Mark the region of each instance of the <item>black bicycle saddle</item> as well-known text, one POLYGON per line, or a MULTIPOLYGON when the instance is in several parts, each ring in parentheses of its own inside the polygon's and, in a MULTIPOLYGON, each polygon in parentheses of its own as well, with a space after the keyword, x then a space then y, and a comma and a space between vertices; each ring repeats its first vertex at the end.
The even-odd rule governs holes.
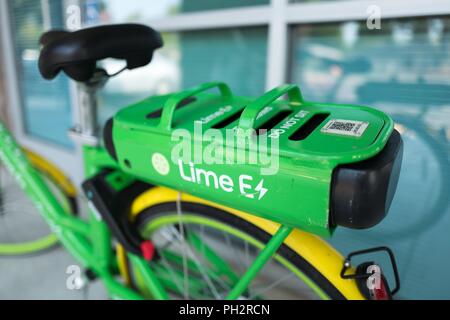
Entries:
POLYGON ((151 28, 143 25, 133 24, 121 24, 117 25, 109 25, 90 28, 72 32, 57 30, 50 31, 42 35, 40 42, 42 48, 39 59, 39 69, 42 76, 46 79, 50 80, 56 77, 60 71, 64 72, 71 78, 80 82, 88 81, 94 75, 98 61, 108 58, 113 58, 125 60, 127 64, 126 69, 133 69, 144 66, 150 63, 152 59, 154 51, 163 46, 163 41, 159 33, 151 28))

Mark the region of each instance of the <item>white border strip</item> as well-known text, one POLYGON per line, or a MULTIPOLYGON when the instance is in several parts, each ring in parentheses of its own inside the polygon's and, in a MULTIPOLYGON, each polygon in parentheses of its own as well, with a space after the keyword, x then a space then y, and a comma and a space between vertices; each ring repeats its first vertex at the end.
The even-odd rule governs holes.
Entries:
MULTIPOLYGON (((399 18, 442 15, 450 15, 450 0, 351 0, 327 1, 322 2, 290 4, 283 0, 284 14, 278 18, 283 22, 290 24, 299 24, 346 21, 351 20, 364 20, 368 18, 367 9, 373 5, 380 6, 382 13, 382 18, 399 18)), ((263 5, 265 6, 241 7, 230 9, 212 10, 181 14, 147 21, 148 25, 160 31, 167 32, 221 28, 266 25, 271 23, 273 15, 272 9, 274 5, 263 5)))
POLYGON ((180 14, 173 16, 148 21, 148 25, 159 31, 166 32, 173 32, 185 30, 211 29, 218 28, 240 27, 247 26, 267 25, 269 23, 271 14, 271 6, 263 5, 265 6, 241 7, 234 9, 226 9, 187 13, 180 14))
POLYGON ((287 51, 288 49, 288 26, 285 20, 285 13, 287 6, 288 0, 271 0, 271 16, 268 34, 267 47, 266 81, 266 89, 269 90, 285 83, 286 79, 286 72, 288 63, 287 59, 288 55, 287 51))
POLYGON ((384 19, 410 17, 441 15, 445 15, 450 14, 450 1, 448 0, 360 0, 341 1, 297 4, 290 5, 287 11, 286 19, 288 23, 293 24, 311 23, 332 22, 355 20, 366 20, 369 16, 367 9, 371 6, 378 6, 381 10, 381 18, 384 19))

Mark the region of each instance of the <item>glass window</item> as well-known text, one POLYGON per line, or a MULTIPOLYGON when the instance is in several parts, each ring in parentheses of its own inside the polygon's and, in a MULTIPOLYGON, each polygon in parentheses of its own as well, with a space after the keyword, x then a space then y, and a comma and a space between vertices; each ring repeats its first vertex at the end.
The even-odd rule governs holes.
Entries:
POLYGON ((39 39, 46 27, 62 28, 62 0, 52 0, 48 1, 50 13, 41 7, 41 1, 27 0, 15 0, 10 2, 11 14, 18 73, 19 85, 22 102, 23 119, 26 132, 32 136, 52 142, 65 147, 71 148, 72 144, 67 135, 67 131, 72 124, 71 107, 68 79, 64 77, 59 77, 51 82, 43 80, 39 74, 37 61, 39 56, 39 39))
MULTIPOLYGON (((157 51, 151 64, 147 67, 125 72, 110 81, 100 95, 100 119, 102 123, 123 107, 154 94, 164 94, 210 81, 220 80, 229 83, 237 94, 250 95, 258 95, 264 91, 266 55, 267 28, 253 28, 199 31, 164 34, 164 48, 157 51)), ((11 6, 19 70, 18 74, 23 102, 25 128, 29 134, 68 147, 73 146, 66 133, 72 122, 70 105, 69 82, 66 76, 61 76, 50 82, 43 80, 39 74, 37 64, 39 52, 38 39, 46 28, 64 28, 62 1, 50 0, 50 12, 46 14, 39 2, 29 0, 11 1, 11 6), (52 125, 48 126, 50 120, 52 125)), ((110 0, 106 1, 92 0, 85 0, 83 4, 83 26, 97 25, 103 23, 141 22, 151 17, 177 11, 181 4, 189 11, 195 11, 197 1, 178 1, 146 2, 130 0, 125 7, 121 1, 110 0)), ((110 73, 119 70, 124 66, 123 62, 110 59, 102 64, 110 73)), ((237 2, 230 1, 227 5, 238 6, 237 2)), ((248 6, 259 1, 247 1, 248 6)))
MULTIPOLYGON (((308 3, 317 2, 330 2, 335 1, 333 2, 340 1, 346 1, 344 0, 289 0, 289 3, 308 3)), ((351 1, 360 1, 362 0, 349 0, 351 1)))
POLYGON ((218 1, 202 0, 185 0, 181 2, 181 12, 185 12, 200 11, 216 9, 232 8, 241 7, 260 5, 265 5, 270 3, 270 0, 222 0, 218 1))
MULTIPOLYGON (((257 96, 262 94, 265 88, 266 46, 267 29, 262 27, 256 28, 238 28, 217 30, 194 31, 178 33, 168 33, 163 35, 164 47, 156 51, 152 63, 147 67, 125 72, 110 81, 101 95, 100 108, 100 119, 102 123, 120 109, 130 104, 155 94, 163 94, 192 87, 208 81, 223 81, 229 84, 236 94, 257 96)), ((107 70, 119 70, 123 64, 114 60, 107 60, 104 64, 107 70)))
MULTIPOLYGON (((210 30, 163 34, 164 47, 156 51, 152 63, 146 67, 130 71, 125 71, 119 76, 110 80, 100 96, 100 122, 102 123, 123 107, 154 94, 164 94, 178 90, 188 88, 209 81, 225 81, 233 88, 236 94, 251 95, 259 95, 264 91, 266 59, 267 28, 263 27, 250 28, 234 28, 219 30, 210 30)), ((267 4, 269 0, 224 1, 182 0, 147 1, 135 0, 124 1, 120 0, 83 0, 83 23, 85 27, 101 24, 118 23, 148 23, 151 19, 164 17, 182 12, 191 12, 196 11, 267 4)), ((115 60, 105 60, 103 65, 108 71, 113 72, 122 68, 125 63, 115 60)))
MULTIPOLYGON (((100 93, 99 98, 99 119, 101 126, 109 118, 122 108, 152 95, 161 94, 165 94, 180 89, 181 85, 179 35, 167 33, 163 35, 164 47, 156 51, 150 64, 144 67, 132 70, 126 70, 119 75, 111 79, 100 93)), ((111 73, 121 69, 125 66, 125 62, 109 59, 102 62, 103 67, 111 73)))
POLYGON ((259 96, 264 92, 265 86, 265 77, 267 42, 266 40, 267 34, 266 28, 250 28, 200 31, 192 32, 187 32, 180 34, 182 85, 183 88, 191 87, 203 82, 220 80, 228 83, 236 94, 241 95, 259 96))
POLYGON ((145 23, 152 19, 162 18, 176 14, 180 11, 180 4, 181 0, 143 1, 144 0, 129 0, 125 1, 121 0, 82 0, 83 18, 85 26, 111 22, 118 23, 134 22, 135 23, 145 23))
POLYGON ((182 13, 231 8, 270 4, 270 0, 222 0, 218 1, 202 0, 164 0, 160 1, 126 0, 128 1, 118 0, 83 0, 83 12, 85 24, 94 25, 100 23, 106 23, 112 20, 117 23, 132 22, 148 23, 152 19, 162 18, 182 13))
POLYGON ((450 192, 449 142, 450 138, 450 18, 435 18, 383 21, 382 30, 368 30, 365 23, 350 22, 339 24, 312 25, 295 27, 292 31, 293 36, 291 80, 301 85, 306 100, 368 105, 384 110, 394 118, 405 142, 403 169, 395 199, 390 211, 384 222, 371 230, 361 231, 338 229, 332 241, 342 252, 347 253, 353 250, 382 245, 389 245, 396 253, 402 280, 401 298, 442 299, 450 297, 450 287, 441 284, 450 282, 450 258, 448 254, 450 215, 448 196, 450 192))

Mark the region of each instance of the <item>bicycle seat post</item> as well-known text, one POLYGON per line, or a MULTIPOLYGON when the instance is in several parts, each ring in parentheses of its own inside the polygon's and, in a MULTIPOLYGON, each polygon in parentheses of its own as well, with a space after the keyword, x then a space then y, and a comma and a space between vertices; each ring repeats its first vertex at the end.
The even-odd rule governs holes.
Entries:
POLYGON ((108 80, 108 75, 103 69, 98 69, 90 80, 83 82, 79 82, 77 86, 78 90, 78 112, 79 118, 78 123, 69 133, 72 139, 84 145, 93 146, 98 146, 100 140, 99 133, 98 116, 97 112, 98 107, 97 94, 98 90, 102 89, 108 80))

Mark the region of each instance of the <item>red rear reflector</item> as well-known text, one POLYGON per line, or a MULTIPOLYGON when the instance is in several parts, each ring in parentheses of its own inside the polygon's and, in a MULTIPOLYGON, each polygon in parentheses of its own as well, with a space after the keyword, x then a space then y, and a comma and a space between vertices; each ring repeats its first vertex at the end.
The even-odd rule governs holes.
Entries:
POLYGON ((143 256, 145 260, 149 262, 152 261, 153 258, 155 253, 155 248, 154 244, 150 241, 145 241, 141 243, 141 251, 143 256))
POLYGON ((381 280, 379 289, 374 289, 374 293, 373 291, 374 296, 374 300, 380 301, 383 300, 390 300, 390 296, 386 286, 384 280, 381 280))

